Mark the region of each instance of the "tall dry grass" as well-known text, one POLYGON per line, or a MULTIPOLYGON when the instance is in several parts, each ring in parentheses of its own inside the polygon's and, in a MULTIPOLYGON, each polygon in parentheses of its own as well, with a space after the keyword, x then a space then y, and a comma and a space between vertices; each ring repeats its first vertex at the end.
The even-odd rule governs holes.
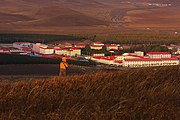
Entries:
POLYGON ((0 118, 6 120, 18 119, 25 120, 59 120, 63 119, 68 120, 107 120, 111 119, 132 120, 136 119, 137 120, 178 120, 180 115, 180 66, 174 67, 150 68, 135 69, 124 71, 103 72, 99 72, 94 74, 69 76, 63 78, 61 77, 55 77, 51 79, 47 80, 39 80, 11 82, 5 81, 0 82, 0 118))

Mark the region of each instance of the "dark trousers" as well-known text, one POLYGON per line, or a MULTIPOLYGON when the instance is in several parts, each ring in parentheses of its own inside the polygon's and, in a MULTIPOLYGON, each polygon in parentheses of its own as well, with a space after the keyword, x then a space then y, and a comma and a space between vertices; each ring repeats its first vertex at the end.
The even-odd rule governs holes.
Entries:
POLYGON ((60 71, 59 75, 62 76, 66 76, 67 75, 66 70, 67 69, 60 69, 60 71))

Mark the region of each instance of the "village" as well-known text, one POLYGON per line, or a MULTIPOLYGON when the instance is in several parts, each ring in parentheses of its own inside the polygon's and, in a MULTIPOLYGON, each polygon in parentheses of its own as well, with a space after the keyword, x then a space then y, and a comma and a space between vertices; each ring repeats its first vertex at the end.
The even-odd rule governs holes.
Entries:
POLYGON ((145 53, 144 51, 135 51, 132 53, 125 53, 121 54, 114 52, 116 51, 120 51, 127 48, 127 46, 123 46, 119 44, 105 44, 101 42, 93 42, 89 44, 83 43, 77 43, 73 44, 68 42, 61 44, 44 44, 40 43, 20 42, 15 42, 12 44, 1 44, 0 47, 0 54, 12 54, 25 55, 33 57, 50 58, 59 58, 59 59, 66 55, 67 59, 83 61, 90 61, 90 60, 95 62, 98 64, 113 66, 122 67, 128 67, 132 68, 141 67, 162 66, 179 65, 180 61, 180 47, 177 46, 172 44, 172 45, 166 47, 170 50, 168 51, 173 51, 173 53, 169 52, 149 52, 145 53), (86 55, 84 52, 84 49, 94 50, 99 52, 92 54, 91 54, 86 51, 86 55), (103 51, 103 49, 104 49, 110 53, 110 54, 106 55, 103 51))

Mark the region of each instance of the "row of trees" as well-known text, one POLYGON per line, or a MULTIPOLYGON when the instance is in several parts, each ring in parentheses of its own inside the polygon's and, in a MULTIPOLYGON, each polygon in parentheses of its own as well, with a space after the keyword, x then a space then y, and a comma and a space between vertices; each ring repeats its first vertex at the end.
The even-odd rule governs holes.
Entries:
POLYGON ((88 45, 83 49, 82 50, 82 54, 89 55, 94 54, 103 53, 107 55, 121 54, 126 53, 131 53, 135 51, 144 51, 145 53, 150 52, 165 52, 169 51, 167 47, 158 45, 135 45, 130 48, 131 49, 126 49, 114 51, 114 53, 107 51, 107 50, 105 46, 100 50, 95 50, 91 49, 89 45, 88 45))
POLYGON ((90 34, 84 35, 79 35, 83 37, 84 37, 93 41, 99 41, 107 43, 112 43, 129 44, 170 44, 174 43, 175 44, 180 42, 180 36, 176 35, 166 34, 150 33, 130 33, 128 34, 100 34, 94 35, 90 34))
POLYGON ((39 42, 46 43, 54 41, 64 40, 69 41, 75 40, 79 40, 79 41, 83 39, 84 38, 76 36, 70 35, 58 35, 42 34, 0 34, 0 43, 6 43, 21 42, 39 42))

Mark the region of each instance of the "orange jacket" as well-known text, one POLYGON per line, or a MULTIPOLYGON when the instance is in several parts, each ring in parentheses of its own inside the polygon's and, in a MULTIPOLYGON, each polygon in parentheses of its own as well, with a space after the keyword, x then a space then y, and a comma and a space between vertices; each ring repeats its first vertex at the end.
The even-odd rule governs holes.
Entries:
POLYGON ((68 68, 68 64, 65 62, 61 62, 60 65, 60 69, 67 69, 68 68))

